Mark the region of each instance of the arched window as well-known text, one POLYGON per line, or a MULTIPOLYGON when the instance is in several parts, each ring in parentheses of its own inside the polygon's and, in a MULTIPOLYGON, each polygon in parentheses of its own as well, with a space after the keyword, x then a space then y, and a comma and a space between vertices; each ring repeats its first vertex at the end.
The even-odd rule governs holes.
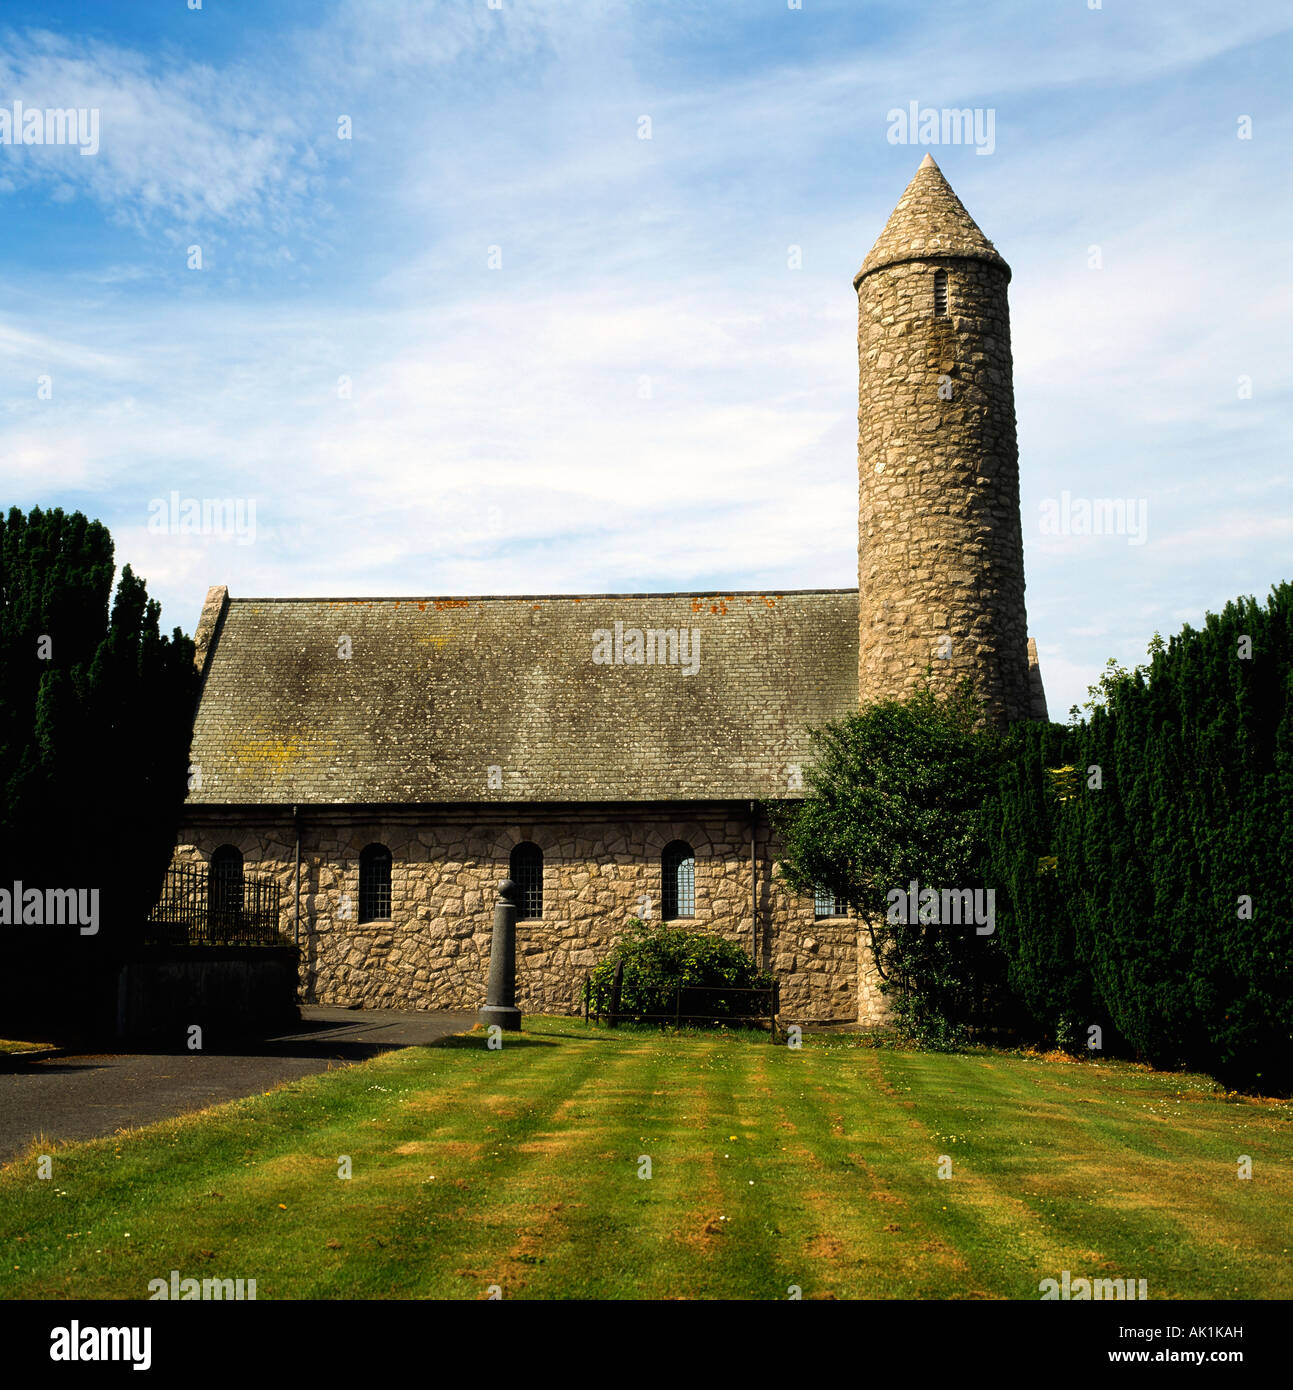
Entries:
POLYGON ((662 919, 667 920, 695 916, 695 857, 691 846, 682 841, 674 841, 665 848, 662 857, 662 919))
POLYGON ((543 915, 543 855, 541 849, 533 842, 521 842, 513 848, 510 855, 509 870, 510 877, 517 886, 518 920, 529 919, 541 919, 543 915))
POLYGON ((837 911, 837 901, 834 891, 828 888, 818 887, 815 891, 815 919, 832 918, 842 914, 837 911))
POLYGON ((948 316, 948 279, 946 270, 935 270, 934 279, 934 316, 948 316))
POLYGON ((211 856, 208 878, 208 898, 213 911, 223 913, 237 913, 242 910, 244 895, 244 862, 242 852, 232 845, 226 844, 217 848, 211 856))
POLYGON ((359 923, 391 918, 391 875, 392 857, 390 852, 384 845, 373 843, 363 848, 359 860, 359 923))

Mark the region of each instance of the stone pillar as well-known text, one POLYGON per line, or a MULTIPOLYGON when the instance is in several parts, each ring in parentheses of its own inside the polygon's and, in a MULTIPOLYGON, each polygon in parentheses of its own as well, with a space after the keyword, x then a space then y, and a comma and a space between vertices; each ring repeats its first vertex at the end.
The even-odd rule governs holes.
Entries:
POLYGON ((517 908, 515 883, 510 878, 498 883, 499 897, 495 907, 488 979, 487 1001, 478 1011, 479 1020, 486 1026, 496 1025, 507 1031, 520 1031, 522 1015, 515 1005, 516 987, 515 957, 517 908))

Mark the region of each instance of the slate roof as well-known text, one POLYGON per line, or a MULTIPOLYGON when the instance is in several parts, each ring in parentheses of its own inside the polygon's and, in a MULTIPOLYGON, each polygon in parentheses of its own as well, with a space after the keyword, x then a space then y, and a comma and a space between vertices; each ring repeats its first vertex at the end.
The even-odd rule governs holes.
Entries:
POLYGON ((196 639, 205 674, 190 758, 202 776, 188 804, 484 803, 761 799, 787 795, 791 767, 808 759, 807 729, 857 709, 858 597, 856 590, 683 594, 367 599, 231 599, 219 588, 211 590, 196 639), (632 629, 696 629, 700 635, 696 673, 679 664, 598 664, 593 661, 595 631, 614 632, 617 619, 632 651, 632 629), (341 638, 350 638, 350 658, 338 655, 341 638))
POLYGON ((916 259, 962 258, 988 261, 1004 269, 1009 279, 1009 266, 983 233, 950 186, 932 156, 927 153, 854 279, 855 289, 865 276, 882 267, 916 259))

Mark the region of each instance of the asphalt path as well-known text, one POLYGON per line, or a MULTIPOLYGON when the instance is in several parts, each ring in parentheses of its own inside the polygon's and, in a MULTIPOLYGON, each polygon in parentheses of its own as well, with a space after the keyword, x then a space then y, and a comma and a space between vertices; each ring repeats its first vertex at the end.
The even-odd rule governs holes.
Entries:
POLYGON ((296 1078, 363 1061, 394 1048, 426 1044, 473 1027, 475 1013, 378 1010, 363 1011, 303 1006, 300 1027, 250 1045, 238 1052, 209 1053, 174 1050, 140 1053, 89 1053, 10 1063, 0 1074, 0 1166, 11 1162, 39 1137, 45 1142, 98 1138, 238 1098, 261 1093, 296 1078))

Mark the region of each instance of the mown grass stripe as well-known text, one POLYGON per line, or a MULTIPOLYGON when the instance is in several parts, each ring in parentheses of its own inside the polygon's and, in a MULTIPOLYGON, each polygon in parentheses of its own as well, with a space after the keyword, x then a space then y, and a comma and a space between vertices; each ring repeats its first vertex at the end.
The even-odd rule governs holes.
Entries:
POLYGON ((481 1297, 496 1283, 507 1298, 785 1298, 792 1283, 807 1297, 1038 1297, 1037 1281, 1062 1273, 1146 1277, 1152 1296, 1289 1296, 1291 1106, 1222 1099, 1204 1078, 1169 1077, 1114 1063, 1076 1065, 1006 1054, 926 1055, 847 1039, 807 1040, 799 1051, 734 1036, 589 1029, 576 1020, 528 1019, 525 1034, 488 1053, 482 1034, 387 1056, 116 1139, 55 1148, 55 1178, 38 1182, 30 1155, 0 1173, 3 1297, 143 1297, 150 1277, 256 1277, 260 1297, 481 1297), (1254 1181, 1234 1177, 1239 1152, 1254 1156, 1254 1181), (337 1155, 350 1154, 355 1176, 337 1179, 337 1155), (938 1154, 953 1157, 953 1179, 937 1178, 938 1154), (651 1155, 652 1179, 637 1179, 639 1154, 651 1155))

